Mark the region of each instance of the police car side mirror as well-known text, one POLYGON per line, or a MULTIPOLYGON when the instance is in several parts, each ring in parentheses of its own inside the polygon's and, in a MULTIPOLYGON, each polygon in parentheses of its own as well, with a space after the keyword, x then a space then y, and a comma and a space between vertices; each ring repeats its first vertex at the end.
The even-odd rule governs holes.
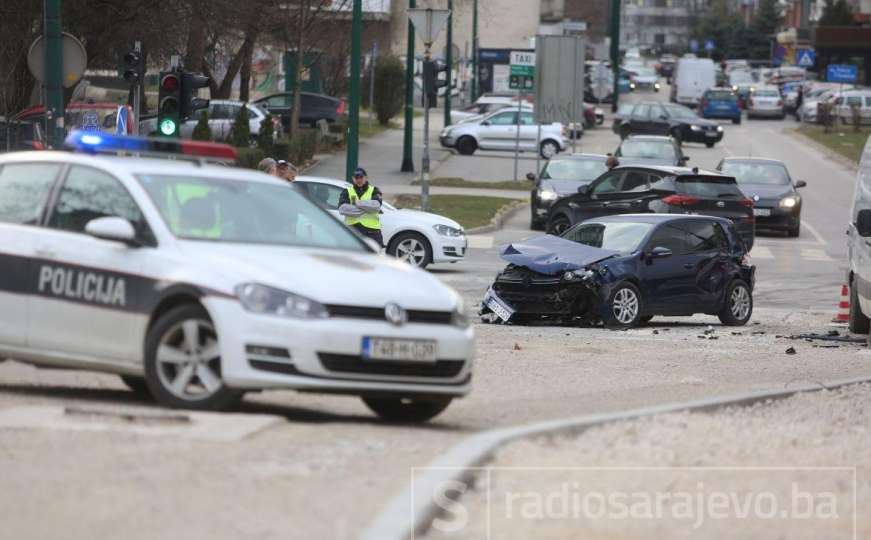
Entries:
POLYGON ((858 233, 861 237, 871 237, 871 209, 863 209, 858 212, 855 225, 858 233))
POLYGON ((130 245, 138 246, 140 244, 136 239, 136 233, 134 227, 128 220, 118 217, 111 216, 93 219, 86 224, 85 228, 85 232, 93 237, 105 240, 121 242, 130 245))

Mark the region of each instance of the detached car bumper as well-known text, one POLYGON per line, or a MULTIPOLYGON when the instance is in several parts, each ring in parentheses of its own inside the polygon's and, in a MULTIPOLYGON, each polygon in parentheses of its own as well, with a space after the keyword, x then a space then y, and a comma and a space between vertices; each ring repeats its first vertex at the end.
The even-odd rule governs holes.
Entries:
POLYGON ((470 392, 474 349, 474 333, 471 327, 463 328, 442 322, 411 322, 398 326, 367 316, 332 316, 326 319, 304 320, 248 313, 237 300, 209 297, 204 302, 220 337, 223 378, 228 387, 236 389, 288 389, 357 395, 448 396, 462 396, 470 392), (367 360, 363 356, 363 339, 369 337, 434 341, 436 353, 436 362, 367 360))

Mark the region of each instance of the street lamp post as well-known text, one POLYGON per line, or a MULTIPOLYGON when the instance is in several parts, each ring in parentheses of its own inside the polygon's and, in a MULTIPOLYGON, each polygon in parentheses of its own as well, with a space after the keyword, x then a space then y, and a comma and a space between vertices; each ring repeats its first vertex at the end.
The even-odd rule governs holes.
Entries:
POLYGON ((619 91, 619 72, 620 68, 619 63, 620 29, 621 4, 622 0, 611 0, 611 46, 610 55, 612 64, 613 78, 613 89, 612 112, 618 111, 619 91))
MULTIPOLYGON (((401 172, 414 172, 414 168, 412 151, 413 145, 413 113, 414 99, 415 33, 414 26, 409 20, 407 35, 406 65, 405 80, 406 86, 403 149, 403 155, 401 167, 401 172)), ((416 6, 416 0, 409 0, 408 5, 409 9, 414 9, 416 6)))
POLYGON ((452 11, 453 11, 453 0, 448 0, 447 9, 452 13, 448 16, 447 23, 446 50, 445 56, 447 67, 445 74, 446 79, 444 105, 444 127, 448 127, 451 123, 452 76, 453 60, 452 11))
POLYGON ((473 0, 473 16, 472 39, 472 67, 473 71, 471 85, 471 94, 470 101, 473 102, 477 99, 478 81, 478 0, 473 0))
POLYGON ((362 19, 362 0, 353 0, 352 21, 352 30, 350 68, 350 78, 349 99, 350 103, 349 118, 349 124, 347 136, 346 171, 346 180, 350 182, 353 171, 358 167, 358 158, 360 81, 361 68, 360 64, 362 19))
POLYGON ((46 130, 48 141, 52 148, 59 149, 63 143, 64 119, 63 86, 63 49, 61 17, 61 0, 44 0, 44 11, 45 57, 44 59, 45 73, 44 81, 45 87, 46 130))

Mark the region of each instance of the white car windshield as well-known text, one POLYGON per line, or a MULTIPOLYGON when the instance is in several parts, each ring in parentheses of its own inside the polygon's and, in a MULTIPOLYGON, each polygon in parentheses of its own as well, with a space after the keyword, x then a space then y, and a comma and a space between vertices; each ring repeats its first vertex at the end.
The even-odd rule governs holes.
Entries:
POLYGON ((577 225, 563 234, 563 238, 594 247, 616 251, 622 254, 627 255, 637 250, 653 225, 649 223, 616 222, 612 223, 585 223, 577 225))
POLYGON ((675 150, 672 144, 668 142, 627 140, 622 143, 619 149, 619 155, 623 157, 653 159, 673 159, 676 157, 675 150))
POLYGON ((329 248, 362 252, 368 251, 364 245, 350 230, 289 186, 258 182, 189 176, 139 175, 139 180, 151 198, 171 232, 180 239, 233 243, 247 243, 305 247, 329 248))

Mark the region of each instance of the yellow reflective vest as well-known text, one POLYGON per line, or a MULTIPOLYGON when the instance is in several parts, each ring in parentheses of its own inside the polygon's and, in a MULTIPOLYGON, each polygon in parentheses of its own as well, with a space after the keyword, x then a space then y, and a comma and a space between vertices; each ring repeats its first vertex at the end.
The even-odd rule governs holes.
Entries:
MULTIPOLYGON (((360 216, 345 216, 345 223, 349 226, 359 224, 368 229, 381 230, 380 217, 380 213, 365 213, 360 216)), ((355 204, 357 200, 364 201, 371 200, 374 193, 374 186, 370 185, 362 196, 358 196, 353 186, 347 188, 350 204, 355 204)))

